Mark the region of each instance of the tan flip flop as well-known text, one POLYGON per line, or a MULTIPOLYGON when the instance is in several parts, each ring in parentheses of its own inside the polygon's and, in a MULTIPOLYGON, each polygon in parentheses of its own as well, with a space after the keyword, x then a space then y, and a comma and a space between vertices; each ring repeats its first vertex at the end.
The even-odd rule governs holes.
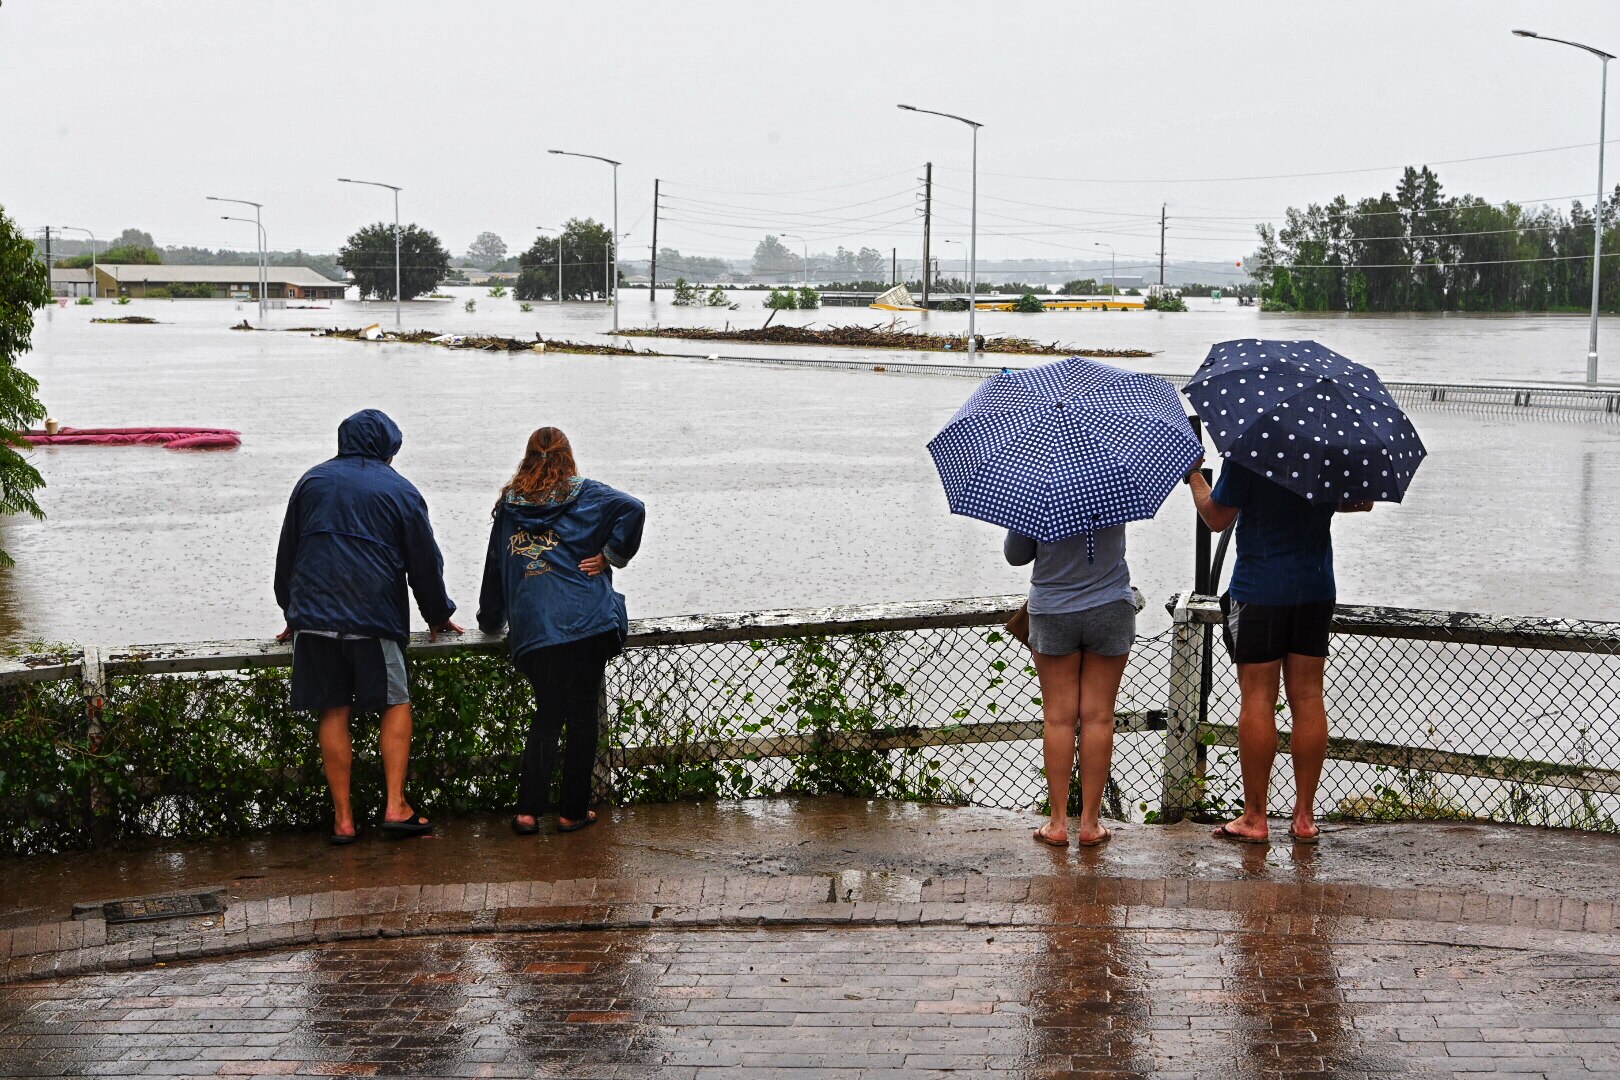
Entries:
POLYGON ((1262 838, 1250 837, 1231 831, 1224 824, 1212 832, 1212 837, 1226 841, 1250 845, 1270 845, 1269 836, 1262 838))
POLYGON ((1090 841, 1080 840, 1076 841, 1077 846, 1083 848, 1095 848, 1107 844, 1112 838, 1112 831, 1104 828, 1102 835, 1090 841))
POLYGON ((1034 830, 1033 837, 1036 841, 1050 847, 1067 849, 1069 842, 1067 836, 1061 841, 1053 839, 1045 834, 1046 824, 1034 830))

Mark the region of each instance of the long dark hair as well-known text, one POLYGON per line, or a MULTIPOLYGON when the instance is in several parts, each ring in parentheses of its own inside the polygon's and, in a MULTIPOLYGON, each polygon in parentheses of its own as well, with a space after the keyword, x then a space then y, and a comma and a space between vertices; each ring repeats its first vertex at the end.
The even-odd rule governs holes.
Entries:
POLYGON ((542 502, 564 496, 578 471, 571 445, 566 435, 558 428, 547 426, 535 430, 528 439, 524 456, 511 480, 502 487, 494 512, 498 514, 501 505, 510 494, 532 502, 542 502))

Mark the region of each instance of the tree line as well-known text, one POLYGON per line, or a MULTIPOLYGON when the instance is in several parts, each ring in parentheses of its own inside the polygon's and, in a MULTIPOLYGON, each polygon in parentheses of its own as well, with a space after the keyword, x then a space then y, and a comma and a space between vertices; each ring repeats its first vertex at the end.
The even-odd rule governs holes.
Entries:
MULTIPOLYGON (((1446 196, 1437 173, 1426 167, 1405 169, 1395 191, 1351 201, 1343 194, 1326 203, 1288 209, 1282 225, 1258 225, 1259 247, 1245 262, 1267 308, 1274 310, 1382 312, 1458 311, 1477 312, 1588 310, 1590 305, 1595 216, 1577 199, 1567 213, 1550 205, 1531 209, 1513 203, 1493 204, 1473 195, 1446 196)), ((1615 198, 1620 198, 1620 185, 1604 207, 1603 248, 1605 259, 1617 252, 1615 198)), ((1620 286, 1610 262, 1602 281, 1601 307, 1611 311, 1620 308, 1620 286)))

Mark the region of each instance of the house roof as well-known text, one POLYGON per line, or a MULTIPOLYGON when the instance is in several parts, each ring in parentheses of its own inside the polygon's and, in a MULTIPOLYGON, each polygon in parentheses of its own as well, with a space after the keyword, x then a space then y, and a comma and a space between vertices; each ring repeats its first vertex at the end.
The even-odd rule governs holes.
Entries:
POLYGON ((51 280, 53 284, 58 283, 62 284, 77 283, 90 284, 93 280, 92 272, 87 268, 52 268, 51 273, 51 280))
MULTIPOLYGON (((246 284, 257 280, 257 268, 252 265, 114 264, 98 264, 97 269, 120 283, 171 283, 246 284)), ((303 287, 342 287, 346 283, 332 280, 308 267, 270 266, 267 279, 273 284, 287 284, 303 287)))

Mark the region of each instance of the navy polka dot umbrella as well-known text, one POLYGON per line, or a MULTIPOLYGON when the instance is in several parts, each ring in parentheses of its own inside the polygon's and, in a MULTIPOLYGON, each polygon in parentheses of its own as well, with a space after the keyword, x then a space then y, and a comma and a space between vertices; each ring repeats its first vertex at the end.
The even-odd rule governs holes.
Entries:
POLYGON ((1412 424, 1373 371, 1315 342, 1245 339, 1216 344, 1184 390, 1223 457, 1270 479, 1313 502, 1368 501, 1400 502, 1426 450, 1412 424))
POLYGON ((1175 388, 1163 379, 1075 357, 1032 369, 1004 372, 986 380, 928 446, 944 486, 952 512, 1001 525, 1045 543, 1152 516, 1202 451, 1175 388))

